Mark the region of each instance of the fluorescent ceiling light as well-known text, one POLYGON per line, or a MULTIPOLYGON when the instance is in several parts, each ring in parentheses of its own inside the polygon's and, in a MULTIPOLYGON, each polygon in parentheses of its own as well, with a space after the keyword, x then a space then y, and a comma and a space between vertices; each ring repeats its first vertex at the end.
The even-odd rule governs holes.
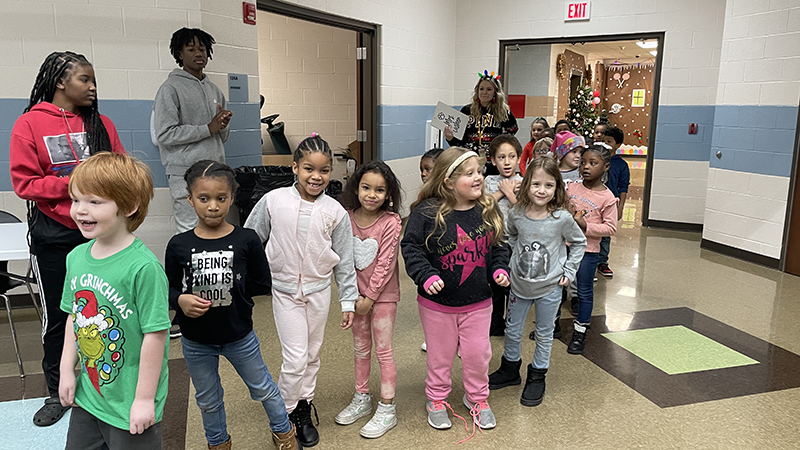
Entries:
POLYGON ((658 55, 657 54, 657 50, 652 50, 654 51, 650 51, 649 53, 654 56, 658 55))
POLYGON ((644 49, 648 49, 657 48, 658 46, 658 41, 656 40, 648 41, 640 40, 642 41, 637 41, 636 44, 640 47, 644 49))

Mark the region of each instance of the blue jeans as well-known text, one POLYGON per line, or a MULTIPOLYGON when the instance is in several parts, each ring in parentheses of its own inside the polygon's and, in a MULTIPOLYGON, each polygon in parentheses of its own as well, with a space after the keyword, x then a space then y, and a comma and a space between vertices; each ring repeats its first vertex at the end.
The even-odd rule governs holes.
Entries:
POLYGON ((526 299, 516 296, 512 291, 509 297, 506 323, 504 359, 514 362, 521 360, 521 344, 524 327, 530 308, 534 307, 536 317, 535 324, 535 331, 536 343, 532 365, 538 369, 547 369, 549 365, 556 314, 560 306, 562 287, 556 285, 551 292, 541 297, 534 299, 526 299))
POLYGON ((610 247, 610 243, 611 239, 610 236, 605 236, 601 238, 600 245, 600 251, 598 255, 598 259, 597 264, 599 265, 604 264, 608 264, 608 258, 610 247))
POLYGON ((591 319, 593 304, 593 281, 597 267, 598 253, 594 253, 586 252, 584 255, 576 275, 578 295, 580 301, 579 306, 578 315, 576 321, 581 324, 589 324, 591 319))
POLYGON ((183 354, 196 392, 196 402, 201 411, 207 441, 210 446, 224 444, 228 439, 222 387, 218 371, 220 354, 230 362, 249 389, 252 399, 261 402, 268 416, 272 432, 281 433, 288 432, 291 428, 283 399, 264 362, 260 352, 259 341, 254 332, 252 331, 243 338, 229 344, 215 345, 198 343, 182 337, 183 354))

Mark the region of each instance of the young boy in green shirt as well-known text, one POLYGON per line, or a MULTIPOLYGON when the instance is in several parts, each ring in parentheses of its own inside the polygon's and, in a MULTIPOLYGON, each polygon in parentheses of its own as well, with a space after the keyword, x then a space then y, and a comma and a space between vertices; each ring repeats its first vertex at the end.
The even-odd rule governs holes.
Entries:
POLYGON ((72 172, 69 183, 69 195, 73 199, 70 214, 84 237, 92 240, 75 248, 67 257, 67 269, 61 305, 61 309, 70 315, 67 322, 61 364, 59 395, 62 405, 73 407, 67 439, 66 450, 106 447, 110 450, 161 449, 161 422, 168 385, 167 351, 170 322, 168 312, 168 284, 163 268, 157 259, 132 232, 144 221, 153 192, 152 174, 144 163, 123 154, 102 153, 90 157, 72 172), (76 378, 74 369, 77 362, 81 373, 76 378))

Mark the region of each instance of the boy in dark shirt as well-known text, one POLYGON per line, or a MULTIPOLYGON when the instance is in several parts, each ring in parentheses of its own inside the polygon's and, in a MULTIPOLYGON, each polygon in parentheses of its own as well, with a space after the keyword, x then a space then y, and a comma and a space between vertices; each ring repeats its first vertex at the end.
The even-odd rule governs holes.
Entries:
MULTIPOLYGON (((607 186, 619 201, 618 206, 618 214, 617 221, 621 220, 626 200, 630 182, 630 171, 627 163, 622 157, 616 153, 619 148, 623 143, 624 138, 624 134, 619 128, 611 126, 607 126, 603 133, 603 139, 604 143, 610 146, 612 155, 608 172, 607 186)), ((599 256, 598 257, 598 272, 603 276, 607 278, 613 278, 613 271, 609 268, 608 261, 608 257, 610 246, 610 237, 606 236, 601 239, 599 256)))

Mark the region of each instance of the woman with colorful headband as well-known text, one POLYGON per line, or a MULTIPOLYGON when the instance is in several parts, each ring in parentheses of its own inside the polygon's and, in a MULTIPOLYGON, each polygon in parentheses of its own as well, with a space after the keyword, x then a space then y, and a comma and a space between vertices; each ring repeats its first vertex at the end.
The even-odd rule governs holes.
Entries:
POLYGON ((493 72, 484 71, 484 73, 479 73, 479 80, 475 86, 471 104, 465 105, 460 111, 470 117, 462 139, 455 138, 450 128, 445 129, 445 136, 449 145, 463 147, 473 151, 486 158, 485 175, 498 175, 497 169, 489 162, 488 153, 489 144, 495 137, 501 134, 515 134, 518 130, 517 121, 509 109, 506 101, 506 97, 500 84, 500 75, 493 72))

